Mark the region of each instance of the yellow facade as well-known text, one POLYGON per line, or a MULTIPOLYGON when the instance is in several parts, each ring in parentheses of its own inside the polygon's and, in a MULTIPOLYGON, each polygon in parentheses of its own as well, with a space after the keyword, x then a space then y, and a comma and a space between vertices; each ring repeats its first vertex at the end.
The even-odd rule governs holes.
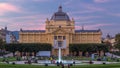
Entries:
POLYGON ((69 16, 65 13, 62 11, 62 7, 60 6, 58 10, 58 12, 54 13, 50 20, 48 19, 47 18, 45 23, 46 25, 45 30, 21 30, 19 34, 20 39, 19 40, 20 43, 48 43, 52 44, 53 47, 52 51, 52 55, 57 55, 58 53, 58 47, 60 46, 62 49, 62 55, 66 56, 67 55, 69 54, 69 44, 74 43, 101 43, 101 37, 102 33, 100 29, 96 30, 85 30, 83 29, 79 30, 75 30, 75 23, 74 19, 69 19, 69 16))

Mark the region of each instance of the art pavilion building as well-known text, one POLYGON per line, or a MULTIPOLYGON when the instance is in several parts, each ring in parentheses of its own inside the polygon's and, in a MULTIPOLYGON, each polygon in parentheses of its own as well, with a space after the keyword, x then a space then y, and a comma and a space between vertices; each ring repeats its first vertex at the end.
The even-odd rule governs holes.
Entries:
POLYGON ((50 20, 48 18, 45 22, 46 26, 45 24, 45 30, 21 30, 19 34, 19 42, 22 43, 48 43, 52 44, 53 49, 52 50, 51 55, 53 55, 57 56, 58 52, 58 46, 61 46, 62 50, 61 52, 63 53, 61 54, 65 56, 69 54, 69 44, 74 43, 101 43, 101 37, 102 33, 100 29, 96 30, 85 30, 83 29, 79 30, 75 30, 75 23, 74 19, 70 19, 68 15, 66 15, 68 14, 62 11, 62 7, 60 6, 58 9, 58 11, 54 13, 50 20))

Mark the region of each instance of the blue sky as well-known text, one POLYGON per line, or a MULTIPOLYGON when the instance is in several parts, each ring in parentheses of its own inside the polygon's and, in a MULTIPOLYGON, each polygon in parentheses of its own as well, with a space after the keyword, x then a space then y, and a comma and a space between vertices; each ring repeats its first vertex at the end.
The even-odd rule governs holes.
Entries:
POLYGON ((73 18, 75 19, 76 29, 81 29, 81 26, 84 25, 84 28, 89 30, 92 29, 101 29, 103 33, 103 37, 104 36, 109 33, 109 34, 113 36, 118 33, 120 32, 120 6, 120 0, 0 0, 0 28, 5 28, 3 27, 7 26, 9 30, 13 31, 16 30, 20 30, 20 28, 27 30, 41 30, 45 29, 45 22, 46 18, 48 18, 50 19, 53 14, 53 13, 57 11, 59 6, 62 5, 63 9, 64 12, 68 12, 67 13, 71 19, 73 18))

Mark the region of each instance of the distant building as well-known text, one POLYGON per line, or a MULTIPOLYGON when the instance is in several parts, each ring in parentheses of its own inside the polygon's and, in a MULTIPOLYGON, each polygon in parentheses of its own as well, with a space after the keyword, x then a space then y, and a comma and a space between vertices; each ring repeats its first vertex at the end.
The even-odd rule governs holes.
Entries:
POLYGON ((114 46, 115 42, 115 37, 113 37, 108 34, 107 34, 106 38, 102 41, 104 42, 108 42, 112 45, 110 46, 114 46))
POLYGON ((115 42, 115 37, 113 37, 108 34, 107 34, 106 38, 103 39, 103 43, 109 43, 111 48, 110 49, 111 51, 115 51, 116 50, 114 46, 116 41, 115 42))
POLYGON ((58 52, 58 48, 59 46, 62 47, 62 55, 67 56, 65 55, 69 55, 69 44, 74 43, 101 43, 101 37, 102 33, 100 29, 96 30, 85 30, 84 27, 80 30, 75 30, 75 23, 74 19, 70 19, 68 15, 66 14, 68 13, 63 12, 61 5, 58 9, 58 11, 54 13, 50 20, 48 19, 46 19, 45 26, 46 26, 45 30, 22 30, 21 28, 19 35, 19 42, 22 43, 48 43, 52 44, 53 48, 51 53, 53 53, 51 54, 57 56, 58 52))
POLYGON ((0 38, 4 40, 2 41, 6 41, 6 36, 7 28, 5 26, 4 30, 2 27, 0 30, 0 38))
POLYGON ((7 43, 17 43, 17 40, 15 36, 12 31, 7 30, 7 28, 6 26, 3 30, 3 27, 0 31, 0 38, 4 39, 2 40, 5 41, 7 43))

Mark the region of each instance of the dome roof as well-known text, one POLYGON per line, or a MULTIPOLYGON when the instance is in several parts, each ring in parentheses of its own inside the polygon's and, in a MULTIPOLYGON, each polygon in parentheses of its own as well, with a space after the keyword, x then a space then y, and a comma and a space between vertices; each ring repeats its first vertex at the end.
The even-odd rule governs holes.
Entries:
POLYGON ((69 17, 66 13, 62 11, 62 7, 60 6, 57 13, 56 11, 51 18, 51 20, 54 20, 57 21, 55 20, 59 21, 63 20, 70 21, 69 17))

